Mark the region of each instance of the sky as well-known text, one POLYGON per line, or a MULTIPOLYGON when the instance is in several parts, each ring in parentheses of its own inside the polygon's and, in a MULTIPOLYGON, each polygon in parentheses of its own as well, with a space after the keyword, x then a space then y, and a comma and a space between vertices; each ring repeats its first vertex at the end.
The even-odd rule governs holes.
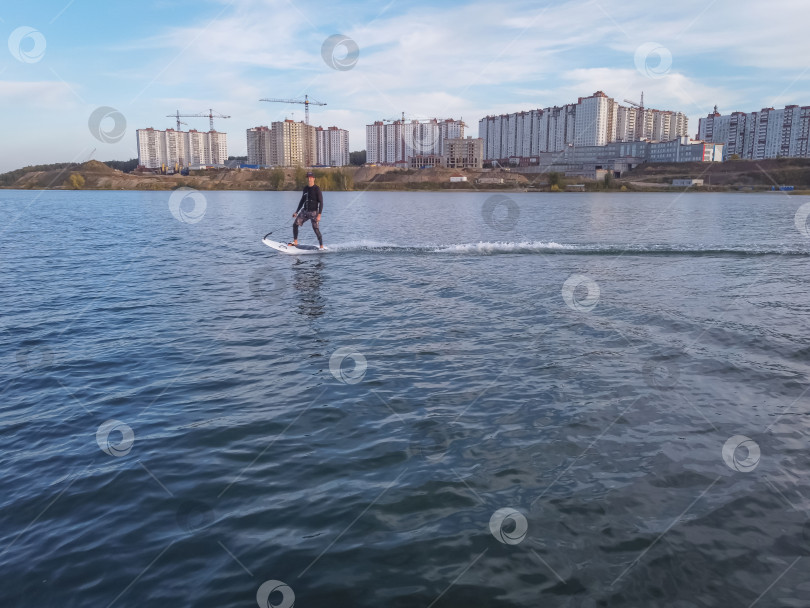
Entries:
MULTIPOLYGON (((216 129, 228 133, 229 155, 246 155, 246 129, 284 119, 304 120, 304 105, 260 102, 260 98, 302 99, 304 95, 328 105, 310 107, 311 124, 349 129, 351 150, 365 150, 365 125, 377 120, 398 118, 462 118, 468 125, 466 135, 478 135, 478 121, 484 116, 572 103, 599 90, 618 101, 639 99, 643 90, 646 107, 684 112, 689 118, 689 132, 696 137, 699 119, 717 107, 722 114, 795 104, 810 105, 810 3, 806 0, 678 0, 666 3, 635 0, 567 0, 495 2, 457 1, 326 2, 311 0, 145 0, 135 3, 84 0, 0 1, 0 8, 0 74, 0 172, 41 163, 137 158, 136 128, 175 128, 174 113, 221 113, 231 118, 215 120, 216 129)), ((185 118, 184 129, 208 130, 208 118, 185 118)))

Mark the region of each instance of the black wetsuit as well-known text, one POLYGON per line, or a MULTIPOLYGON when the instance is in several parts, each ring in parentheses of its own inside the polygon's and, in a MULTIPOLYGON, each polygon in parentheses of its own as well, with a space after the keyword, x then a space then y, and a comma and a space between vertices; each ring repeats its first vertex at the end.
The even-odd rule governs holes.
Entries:
POLYGON ((293 224, 293 232, 294 240, 298 239, 298 229, 305 221, 310 220, 315 233, 321 246, 323 245, 322 236, 319 230, 319 223, 317 217, 322 213, 323 207, 323 195, 318 185, 304 186, 302 197, 296 210, 297 216, 293 224))

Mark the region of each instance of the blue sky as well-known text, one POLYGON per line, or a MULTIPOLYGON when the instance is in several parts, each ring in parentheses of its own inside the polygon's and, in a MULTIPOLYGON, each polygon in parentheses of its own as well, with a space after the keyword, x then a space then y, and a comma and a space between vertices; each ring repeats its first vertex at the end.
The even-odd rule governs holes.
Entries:
MULTIPOLYGON (((329 2, 301 0, 143 0, 135 4, 84 0, 0 3, 0 63, 0 108, 3 118, 0 171, 46 162, 124 159, 136 157, 136 128, 168 128, 176 123, 167 114, 213 111, 232 116, 214 124, 228 134, 230 154, 245 154, 245 129, 285 118, 304 119, 303 106, 258 102, 261 97, 302 98, 304 94, 329 105, 311 108, 311 124, 349 129, 351 150, 365 149, 365 125, 374 120, 398 117, 403 110, 407 117, 464 118, 473 136, 482 116, 568 103, 599 90, 618 100, 637 99, 644 90, 646 106, 686 112, 694 136, 700 119, 716 104, 723 113, 790 104, 810 105, 810 4, 806 0, 738 1, 684 0, 663 5, 645 0, 586 0, 497 3, 487 2, 329 2), (353 40, 360 52, 351 69, 334 69, 322 56, 324 41, 338 33, 353 40), (95 130, 87 122, 99 106, 113 109, 95 130)), ((188 127, 207 130, 208 119, 188 118, 188 127)), ((333 57, 345 60, 346 46, 337 46, 333 57)))

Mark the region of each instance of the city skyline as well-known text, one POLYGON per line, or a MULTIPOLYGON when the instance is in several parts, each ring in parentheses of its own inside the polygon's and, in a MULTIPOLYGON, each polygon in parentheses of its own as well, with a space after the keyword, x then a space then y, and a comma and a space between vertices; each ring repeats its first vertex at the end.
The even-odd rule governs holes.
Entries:
MULTIPOLYGON (((0 36, 9 43, 0 47, 0 105, 7 117, 0 172, 39 163, 137 158, 135 130, 174 128, 171 113, 223 112, 232 118, 214 120, 217 130, 231 134, 230 155, 246 155, 245 130, 285 119, 304 120, 304 106, 259 103, 263 97, 302 98, 305 94, 328 105, 310 108, 312 125, 335 125, 350 132, 353 150, 364 149, 365 126, 385 118, 448 118, 466 121, 469 135, 478 136, 478 121, 485 116, 563 105, 600 89, 618 100, 637 99, 643 90, 647 107, 681 110, 689 117, 690 135, 696 136, 698 121, 718 106, 723 114, 810 103, 810 75, 802 57, 810 44, 801 29, 810 10, 798 1, 719 3, 686 2, 673 6, 653 6, 642 2, 574 1, 513 3, 507 12, 479 2, 450 2, 438 8, 425 3, 375 5, 246 0, 242 2, 147 2, 123 16, 118 8, 104 3, 42 0, 34 6, 18 4, 0 9, 0 36), (779 28, 768 26, 778 16, 779 28)), ((207 118, 189 118, 185 129, 208 130, 207 118)))

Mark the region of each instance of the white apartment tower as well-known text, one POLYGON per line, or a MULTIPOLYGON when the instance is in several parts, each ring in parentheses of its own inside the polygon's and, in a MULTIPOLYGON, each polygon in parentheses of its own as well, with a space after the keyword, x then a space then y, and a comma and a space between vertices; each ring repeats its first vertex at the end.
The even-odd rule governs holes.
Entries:
POLYGON ((247 150, 248 164, 259 166, 272 166, 275 164, 272 157, 271 134, 271 129, 265 125, 252 128, 246 130, 247 139, 247 150))
POLYGON ((593 96, 579 99, 574 118, 574 146, 602 146, 615 139, 616 128, 613 119, 614 112, 613 107, 615 102, 602 92, 598 90, 593 96))
POLYGON ((177 131, 173 129, 162 131, 149 128, 136 130, 139 165, 148 168, 160 168, 164 165, 169 167, 182 166, 222 166, 228 158, 227 145, 227 134, 215 131, 203 132, 192 130, 188 132, 177 131))
POLYGON ((366 159, 367 163, 376 164, 382 163, 385 156, 385 138, 384 123, 381 121, 377 121, 372 124, 366 126, 366 159))
POLYGON ((315 165, 344 166, 349 164, 349 132, 334 126, 326 129, 306 125, 304 122, 285 121, 272 123, 272 128, 265 126, 254 127, 246 130, 247 140, 248 164, 260 166, 311 166, 315 165))
POLYGON ((367 162, 377 164, 407 164, 410 157, 417 156, 436 156, 445 154, 445 141, 449 139, 458 139, 464 136, 465 123, 461 120, 447 119, 443 120, 431 119, 405 121, 399 120, 388 122, 378 121, 366 126, 366 144, 367 162))
POLYGON ((162 135, 163 131, 157 131, 152 128, 136 130, 136 136, 138 152, 138 165, 149 168, 159 168, 164 164, 166 159, 165 140, 162 135))
POLYGON ((331 166, 345 166, 350 164, 349 157, 349 132, 346 130, 333 126, 326 129, 319 127, 316 128, 317 155, 317 164, 331 166))
POLYGON ((735 112, 729 115, 722 115, 715 111, 699 121, 699 138, 709 142, 724 144, 726 156, 736 155, 743 159, 760 160, 781 157, 793 157, 806 158, 810 157, 810 147, 807 140, 810 135, 810 106, 789 105, 781 109, 765 108, 756 112, 735 112))
POLYGON ((227 134, 215 131, 211 131, 206 134, 208 137, 208 157, 211 165, 224 165, 228 158, 227 145, 227 134))
POLYGON ((280 166, 311 166, 316 164, 317 144, 314 127, 303 122, 298 122, 288 119, 281 122, 275 122, 271 124, 270 145, 270 153, 272 164, 280 166))
POLYGON ((684 113, 622 106, 603 92, 598 91, 591 96, 579 99, 577 103, 497 116, 487 116, 479 121, 479 136, 483 138, 485 159, 503 161, 510 158, 526 158, 545 152, 560 152, 571 146, 602 146, 612 142, 628 142, 640 140, 668 141, 688 135, 688 122, 684 113))

